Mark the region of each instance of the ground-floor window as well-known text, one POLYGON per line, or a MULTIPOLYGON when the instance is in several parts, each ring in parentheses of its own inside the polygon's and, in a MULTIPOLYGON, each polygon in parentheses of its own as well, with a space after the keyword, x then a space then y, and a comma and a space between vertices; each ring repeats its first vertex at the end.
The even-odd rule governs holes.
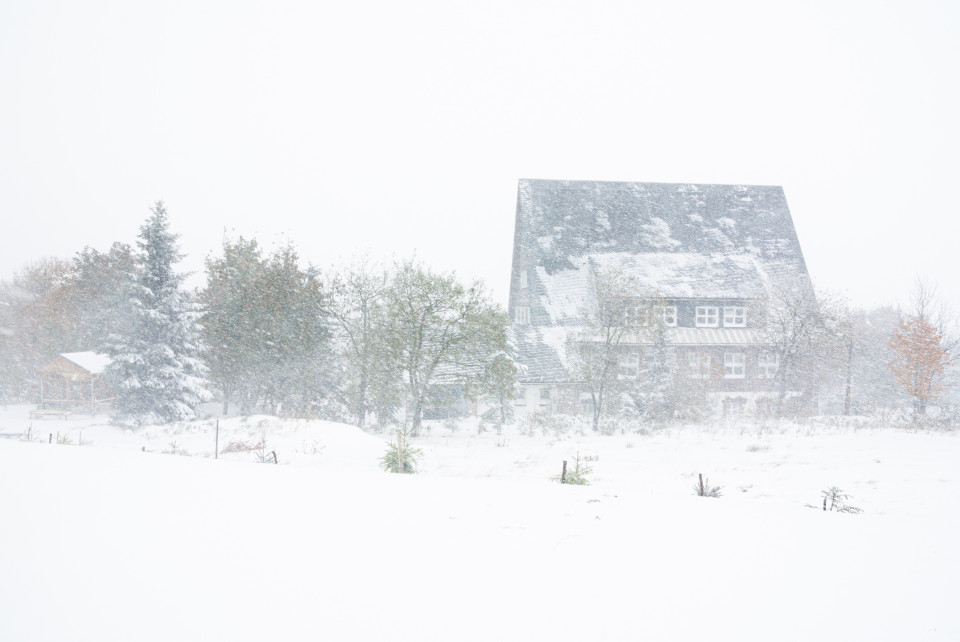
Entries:
POLYGON ((728 397, 723 400, 723 415, 727 417, 734 416, 739 416, 744 413, 746 405, 746 399, 742 397, 728 397))
POLYGON ((779 359, 777 354, 773 352, 761 352, 758 356, 758 378, 775 378, 779 364, 779 359))
POLYGON ((688 375, 692 378, 696 378, 705 379, 709 377, 712 364, 711 354, 697 350, 688 352, 687 357, 688 375))
POLYGON ((618 356, 618 378, 634 380, 637 379, 639 372, 639 354, 635 352, 629 352, 618 356))
POLYGON ((744 378, 745 374, 745 364, 744 353, 740 352, 726 352, 724 355, 724 374, 725 378, 744 378))

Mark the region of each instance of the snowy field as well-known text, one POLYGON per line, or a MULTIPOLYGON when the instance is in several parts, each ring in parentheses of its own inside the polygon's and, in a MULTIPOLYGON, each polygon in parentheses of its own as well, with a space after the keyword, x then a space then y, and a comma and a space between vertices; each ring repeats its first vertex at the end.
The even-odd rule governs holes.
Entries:
POLYGON ((609 436, 523 434, 515 428, 479 433, 475 422, 463 422, 457 431, 438 425, 412 444, 423 450, 419 475, 389 475, 377 467, 388 437, 337 424, 256 417, 220 420, 220 459, 214 461, 214 420, 131 431, 108 426, 106 417, 33 420, 29 442, 26 405, 0 410, 0 641, 131 640, 955 640, 960 638, 957 580, 960 575, 960 442, 955 434, 809 424, 738 423, 609 436), (588 486, 562 486, 548 479, 579 452, 593 469, 588 486), (840 486, 862 514, 825 513, 819 509, 822 489, 840 486), (724 489, 720 498, 696 498, 691 490, 699 472, 724 489), (259 466, 255 444, 265 437, 269 464, 259 466))

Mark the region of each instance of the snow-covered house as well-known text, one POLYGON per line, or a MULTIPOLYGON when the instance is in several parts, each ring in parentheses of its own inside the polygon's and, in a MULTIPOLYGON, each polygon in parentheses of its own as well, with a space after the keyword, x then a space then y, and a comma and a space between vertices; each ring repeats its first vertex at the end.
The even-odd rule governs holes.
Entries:
MULTIPOLYGON (((763 347, 755 312, 776 279, 791 278, 812 287, 782 188, 769 186, 707 185, 542 180, 519 181, 509 304, 513 341, 521 368, 521 395, 516 402, 518 414, 555 407, 563 395, 567 404, 585 401, 567 364, 568 340, 584 323, 584 319, 601 305, 596 292, 597 275, 613 271, 628 275, 638 287, 637 298, 655 296, 674 366, 681 364, 695 377, 712 377, 711 398, 718 412, 746 412, 763 402, 778 368, 777 356, 763 347)), ((620 359, 620 377, 640 377, 636 364, 638 347, 627 344, 620 359)))
POLYGON ((110 401, 112 395, 104 379, 104 372, 110 361, 108 356, 88 351, 57 354, 54 358, 38 367, 37 371, 40 376, 40 397, 38 410, 62 409, 67 410, 79 410, 96 414, 98 406, 110 401))

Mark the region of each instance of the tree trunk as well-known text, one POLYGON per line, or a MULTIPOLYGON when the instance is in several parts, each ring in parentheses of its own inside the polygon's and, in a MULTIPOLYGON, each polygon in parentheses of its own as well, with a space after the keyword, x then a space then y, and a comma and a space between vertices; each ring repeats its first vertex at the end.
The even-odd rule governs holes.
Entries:
POLYGON ((602 392, 598 394, 591 393, 593 404, 593 410, 592 427, 594 432, 599 432, 599 425, 602 409, 602 392))
POLYGON ((417 395, 414 400, 411 426, 412 436, 416 437, 420 437, 420 429, 422 421, 423 407, 423 398, 417 395))
POLYGON ((367 375, 365 367, 361 372, 360 379, 358 386, 357 414, 358 420, 358 427, 362 429, 365 427, 365 420, 367 412, 366 396, 367 382, 367 375))
POLYGON ((926 412, 926 400, 921 396, 917 396, 914 400, 914 406, 915 416, 917 420, 925 416, 926 412))
POLYGON ((853 339, 851 339, 848 345, 848 351, 846 367, 846 374, 844 398, 844 416, 849 416, 851 413, 852 377, 853 339))
POLYGON ((775 411, 775 416, 779 417, 783 416, 783 408, 787 391, 787 382, 786 373, 789 363, 785 354, 780 361, 780 366, 777 373, 779 382, 777 401, 775 411))

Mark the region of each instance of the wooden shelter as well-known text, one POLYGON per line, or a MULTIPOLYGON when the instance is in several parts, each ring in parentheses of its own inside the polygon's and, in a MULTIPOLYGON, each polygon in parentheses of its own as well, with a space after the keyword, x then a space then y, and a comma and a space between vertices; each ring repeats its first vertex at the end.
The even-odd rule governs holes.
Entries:
POLYGON ((40 399, 39 410, 53 410, 89 412, 95 415, 98 405, 110 401, 112 397, 105 383, 103 373, 110 361, 108 357, 92 352, 61 353, 36 369, 40 376, 40 399))

